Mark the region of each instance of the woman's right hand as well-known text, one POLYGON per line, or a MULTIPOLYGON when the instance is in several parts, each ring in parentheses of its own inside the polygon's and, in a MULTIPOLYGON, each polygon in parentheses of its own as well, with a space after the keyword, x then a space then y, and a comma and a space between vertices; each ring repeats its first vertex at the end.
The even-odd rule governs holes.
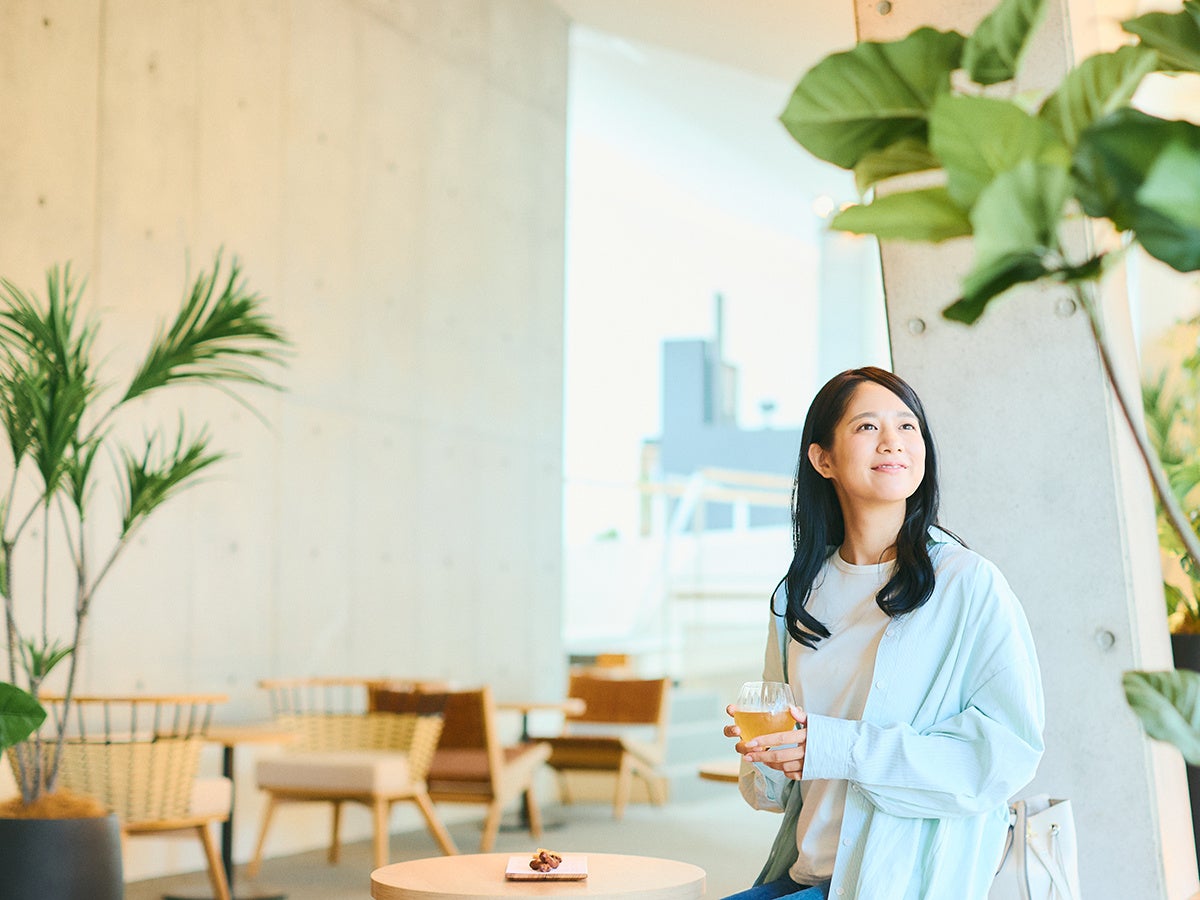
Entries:
MULTIPOLYGON (((801 708, 793 706, 788 709, 796 723, 795 730, 762 735, 747 742, 739 740, 734 748, 747 762, 760 762, 779 771, 792 780, 801 780, 806 747, 807 729, 807 715, 801 708)), ((735 724, 724 726, 724 736, 741 738, 740 728, 735 724)), ((727 714, 733 717, 733 704, 726 707, 727 714)))

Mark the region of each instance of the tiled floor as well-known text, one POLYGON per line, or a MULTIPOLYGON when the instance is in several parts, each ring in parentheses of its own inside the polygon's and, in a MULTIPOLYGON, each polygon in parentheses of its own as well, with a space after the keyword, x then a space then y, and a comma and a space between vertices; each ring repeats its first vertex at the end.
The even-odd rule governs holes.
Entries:
MULTIPOLYGON (((544 816, 562 826, 546 831, 539 842, 524 832, 502 830, 494 852, 526 853, 538 846, 578 853, 595 852, 627 853, 676 859, 697 865, 706 870, 706 897, 719 898, 749 886, 765 858, 779 821, 776 815, 751 810, 740 798, 735 785, 704 782, 684 799, 676 800, 660 808, 643 805, 630 806, 622 822, 613 821, 610 805, 548 806, 544 816)), ((346 845, 340 865, 328 866, 324 850, 266 860, 259 880, 252 886, 243 879, 234 883, 237 897, 253 896, 249 888, 270 887, 292 900, 369 900, 370 842, 346 845)), ((132 883, 127 886, 126 900, 156 900, 173 893, 186 895, 206 883, 198 875, 187 875, 132 883)), ((392 835, 390 856, 393 862, 438 854, 437 846, 425 831, 392 835)), ((449 826, 461 852, 475 852, 479 838, 479 824, 468 822, 449 826)))

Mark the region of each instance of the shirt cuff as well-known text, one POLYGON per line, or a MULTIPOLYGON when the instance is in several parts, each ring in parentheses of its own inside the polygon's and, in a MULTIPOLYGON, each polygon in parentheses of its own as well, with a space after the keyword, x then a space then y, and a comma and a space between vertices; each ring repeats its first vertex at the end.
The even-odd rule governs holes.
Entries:
POLYGON ((856 722, 848 720, 810 713, 807 718, 807 736, 802 780, 829 779, 850 779, 851 752, 855 737, 856 722))

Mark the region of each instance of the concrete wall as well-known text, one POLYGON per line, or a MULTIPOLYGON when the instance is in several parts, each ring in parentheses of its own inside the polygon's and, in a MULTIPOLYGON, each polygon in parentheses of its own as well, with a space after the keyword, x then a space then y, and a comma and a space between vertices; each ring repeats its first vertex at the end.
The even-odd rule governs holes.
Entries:
MULTIPOLYGON (((1039 651, 1047 699, 1046 755, 1029 792, 1072 798, 1078 830, 1081 891, 1088 897, 1190 898, 1198 885, 1183 763, 1175 749, 1148 740, 1122 696, 1121 672, 1134 668, 1170 668, 1150 486, 1112 401, 1084 315, 1061 291, 1024 289, 1000 301, 970 330, 941 318, 972 258, 969 241, 944 245, 884 245, 883 268, 895 371, 911 380, 927 405, 944 464, 944 522, 1001 567, 1025 606, 1039 651)), ((1049 21, 1030 54, 1031 77, 1025 88, 1053 83, 1072 58, 1095 50, 1094 28, 1111 12, 1084 1, 1050 5, 1049 21)), ((861 39, 891 39, 924 24, 968 30, 995 5, 991 0, 881 4, 856 3, 861 39)), ((1120 288, 1105 299, 1111 338, 1136 372, 1128 303, 1120 288)))
MULTIPOLYGON (((181 297, 189 254, 194 272, 222 245, 245 260, 245 275, 295 343, 284 394, 253 394, 267 426, 218 394, 183 395, 191 427, 208 421, 217 445, 236 454, 207 483, 179 497, 150 522, 97 596, 82 686, 91 691, 218 689, 232 694, 226 721, 266 715, 256 681, 271 675, 380 673, 491 682, 500 698, 556 697, 565 679, 560 641, 562 315, 567 21, 549 0, 11 0, 0 5, 0 197, 0 275, 34 288, 51 262, 70 260, 89 277, 89 300, 101 313, 109 379, 120 384, 155 327, 181 297)), ((201 860, 189 845, 176 856, 140 852, 134 841, 127 866, 130 878, 201 860)), ((323 841, 325 814, 313 828, 280 826, 272 852, 323 841)), ((244 859, 258 821, 255 792, 242 791, 237 856, 244 859)), ((172 404, 146 404, 124 428, 136 437, 153 414, 175 424, 172 404)), ((351 833, 366 833, 366 816, 348 822, 351 833)), ((98 520, 98 556, 108 529, 98 520)), ((240 755, 249 780, 252 751, 240 755)))

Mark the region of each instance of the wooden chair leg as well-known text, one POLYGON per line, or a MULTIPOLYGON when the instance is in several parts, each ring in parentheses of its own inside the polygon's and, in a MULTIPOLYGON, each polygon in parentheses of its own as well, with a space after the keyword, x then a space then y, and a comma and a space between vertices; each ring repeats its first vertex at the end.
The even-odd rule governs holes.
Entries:
POLYGON ((483 831, 480 846, 480 853, 489 852, 492 848, 499 829, 503 811, 503 804, 499 798, 495 798, 488 807, 483 826, 483 831))
POLYGON ((531 836, 536 838, 541 837, 543 830, 542 820, 540 808, 536 799, 534 788, 531 785, 524 794, 524 802, 528 811, 529 823, 531 836))
POLYGON ((566 770, 556 770, 557 781, 559 790, 560 802, 566 805, 573 804, 569 789, 569 780, 566 770))
POLYGON ((632 783, 632 773, 633 767, 632 758, 627 753, 622 755, 620 768, 618 773, 614 801, 614 819, 620 821, 623 817, 624 811, 630 795, 632 783))
POLYGON ((376 797, 373 806, 374 832, 373 841, 374 868, 379 868, 387 865, 389 854, 389 841, 390 837, 389 826, 391 803, 386 798, 376 797))
POLYGON ((438 816, 427 793, 423 790, 414 794, 413 798, 424 816, 428 827, 445 855, 454 855, 458 853, 455 843, 438 816))
POLYGON ((331 839, 328 857, 328 861, 331 865, 339 863, 340 858, 340 835, 341 815, 343 802, 335 799, 332 803, 333 808, 332 813, 332 826, 331 839))
POLYGON ((228 877, 215 840, 207 824, 197 827, 207 861, 210 880, 216 900, 231 900, 228 877))
POLYGON ((661 775, 651 770, 642 769, 641 774, 647 785, 651 802, 657 806, 661 806, 665 804, 667 799, 667 786, 666 779, 661 775))
POLYGON ((247 868, 248 877, 257 877, 260 870, 268 830, 278 802, 275 794, 270 794, 261 825, 254 856, 247 868))

